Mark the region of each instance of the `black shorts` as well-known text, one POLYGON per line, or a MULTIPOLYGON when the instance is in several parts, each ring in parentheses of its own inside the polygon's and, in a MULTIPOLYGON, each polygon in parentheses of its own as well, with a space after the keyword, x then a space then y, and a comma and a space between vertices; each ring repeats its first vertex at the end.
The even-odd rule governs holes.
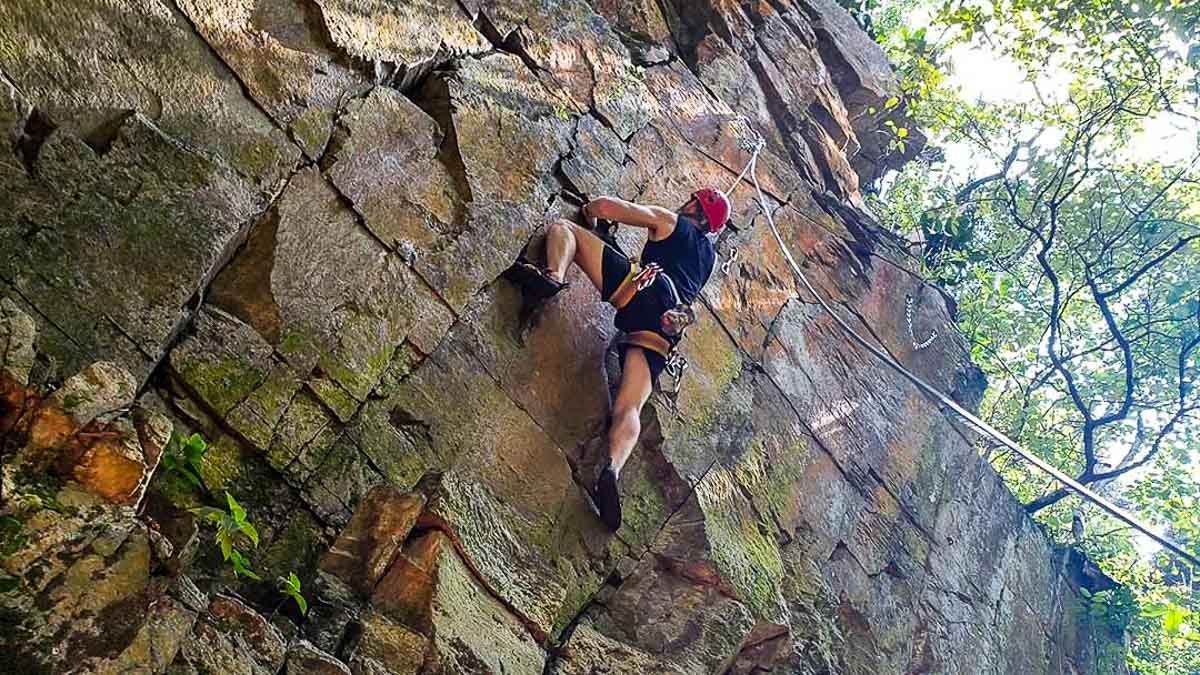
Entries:
MULTIPOLYGON (((650 330, 662 336, 674 345, 675 339, 662 334, 660 321, 663 312, 669 308, 654 300, 651 294, 638 293, 630 303, 618 311, 614 324, 620 329, 627 332, 638 330, 650 330)), ((604 301, 608 300, 627 276, 631 268, 630 260, 606 244, 603 249, 601 270, 602 282, 601 296, 604 301)), ((652 382, 656 382, 666 365, 666 358, 650 349, 643 349, 651 375, 652 382)), ((630 347, 623 344, 619 349, 621 367, 624 368, 625 351, 630 347)))

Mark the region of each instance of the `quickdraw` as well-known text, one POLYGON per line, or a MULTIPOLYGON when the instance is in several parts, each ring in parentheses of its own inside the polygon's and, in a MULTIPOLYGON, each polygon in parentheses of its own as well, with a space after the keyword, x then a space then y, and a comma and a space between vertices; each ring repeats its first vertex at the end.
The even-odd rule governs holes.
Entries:
MULTIPOLYGON (((627 276, 610 297, 609 302, 619 309, 628 304, 636 293, 644 290, 660 279, 666 283, 675 304, 660 316, 660 331, 673 338, 681 338, 686 328, 696 321, 696 315, 691 306, 683 302, 673 280, 657 263, 651 263, 641 268, 634 265, 627 276)), ((666 359, 665 369, 673 381, 672 394, 677 394, 680 389, 684 372, 688 367, 686 359, 671 341, 653 330, 632 331, 620 337, 620 342, 653 351, 666 359)))
POLYGON ((735 247, 732 247, 729 255, 723 263, 721 267, 722 274, 726 276, 729 274, 732 266, 739 258, 739 249, 735 247))
POLYGON ((923 341, 918 341, 915 332, 913 323, 914 311, 914 298, 910 295, 906 295, 906 319, 908 331, 914 350, 919 351, 926 349, 938 338, 938 331, 934 328, 928 337, 923 341))
POLYGON ((662 268, 656 263, 650 263, 639 271, 632 280, 637 284, 637 291, 641 291, 653 284, 660 273, 663 273, 662 268))
POLYGON ((683 376, 689 365, 688 361, 678 349, 672 349, 672 350, 666 361, 665 369, 672 378, 673 382, 672 394, 678 394, 681 387, 683 376))

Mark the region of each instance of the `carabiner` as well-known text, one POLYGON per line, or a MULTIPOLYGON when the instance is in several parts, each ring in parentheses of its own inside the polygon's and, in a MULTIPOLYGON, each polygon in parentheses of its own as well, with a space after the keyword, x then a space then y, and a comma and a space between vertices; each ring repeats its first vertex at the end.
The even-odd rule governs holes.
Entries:
POLYGON ((739 256, 739 248, 733 247, 728 257, 723 263, 721 267, 722 274, 727 276, 729 274, 732 264, 738 260, 739 256))

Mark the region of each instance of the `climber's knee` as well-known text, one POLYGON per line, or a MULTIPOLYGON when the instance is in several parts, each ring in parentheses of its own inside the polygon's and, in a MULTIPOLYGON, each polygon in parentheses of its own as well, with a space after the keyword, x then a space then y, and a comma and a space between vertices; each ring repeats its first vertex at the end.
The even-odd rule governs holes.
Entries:
POLYGON ((550 223, 548 227, 548 236, 554 236, 568 238, 574 237, 573 230, 574 224, 564 219, 560 218, 550 223))

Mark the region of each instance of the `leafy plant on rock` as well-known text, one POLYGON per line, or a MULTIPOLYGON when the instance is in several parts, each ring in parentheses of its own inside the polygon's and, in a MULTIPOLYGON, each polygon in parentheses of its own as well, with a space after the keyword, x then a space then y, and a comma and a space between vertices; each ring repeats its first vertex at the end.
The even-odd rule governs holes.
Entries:
POLYGON ((176 430, 172 430, 170 439, 161 457, 160 465, 167 474, 177 481, 185 482, 201 490, 205 489, 199 474, 199 464, 208 449, 208 443, 197 433, 193 433, 189 436, 185 437, 176 430))
POLYGON ((256 548, 260 542, 257 530, 247 519, 245 510, 227 491, 225 495, 228 505, 228 512, 210 506, 191 509, 192 513, 215 525, 217 529, 215 540, 219 546, 224 560, 231 565, 235 576, 244 576, 259 581, 259 576, 250 569, 248 561, 241 551, 246 542, 256 548))
POLYGON ((299 579, 294 572, 289 572, 287 579, 280 577, 278 580, 278 588, 281 593, 293 599, 296 603, 302 615, 307 615, 307 602, 301 592, 301 584, 299 579))

